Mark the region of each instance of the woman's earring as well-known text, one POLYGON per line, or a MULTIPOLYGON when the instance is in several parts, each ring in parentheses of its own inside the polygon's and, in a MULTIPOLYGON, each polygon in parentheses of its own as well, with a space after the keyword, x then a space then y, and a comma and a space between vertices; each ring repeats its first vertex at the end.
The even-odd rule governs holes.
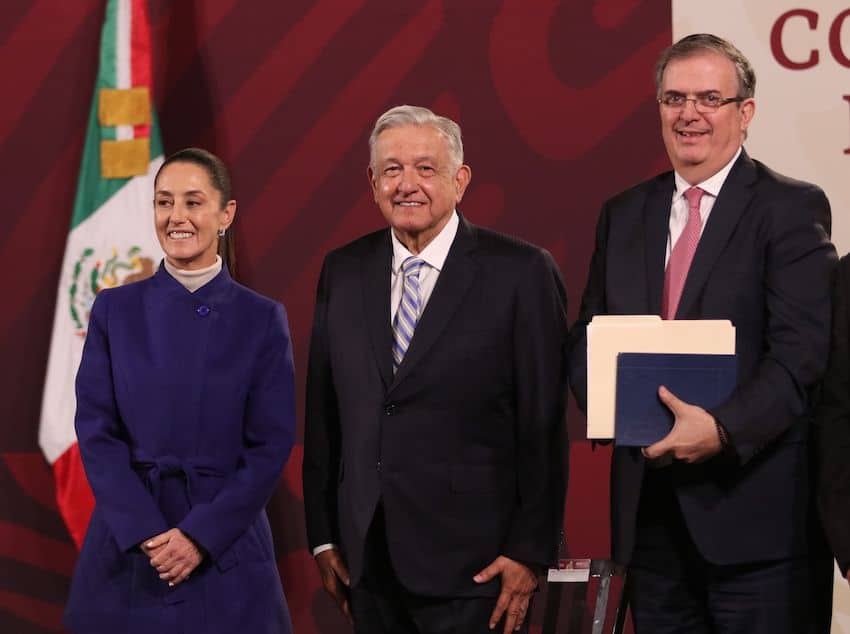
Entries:
POLYGON ((226 232, 226 229, 222 228, 223 229, 219 229, 218 234, 219 237, 224 237, 226 232))

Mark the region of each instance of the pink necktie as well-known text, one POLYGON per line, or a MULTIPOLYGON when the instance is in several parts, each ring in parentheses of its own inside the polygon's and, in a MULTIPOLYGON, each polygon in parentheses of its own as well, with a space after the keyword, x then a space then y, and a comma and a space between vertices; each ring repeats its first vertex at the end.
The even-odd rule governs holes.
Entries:
POLYGON ((689 207, 687 223, 672 250, 665 273, 662 301, 662 319, 674 319, 675 317, 687 275, 700 238, 702 223, 700 212, 700 202, 705 191, 699 188, 693 187, 683 192, 689 207))

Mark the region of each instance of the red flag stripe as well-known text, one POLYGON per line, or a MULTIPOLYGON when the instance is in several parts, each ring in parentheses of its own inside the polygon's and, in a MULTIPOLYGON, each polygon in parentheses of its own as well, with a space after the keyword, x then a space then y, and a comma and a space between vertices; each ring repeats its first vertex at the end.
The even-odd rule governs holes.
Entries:
MULTIPOLYGON (((147 13, 146 0, 131 0, 131 35, 130 42, 131 86, 147 86, 152 94, 152 84, 151 80, 152 72, 150 26, 147 13)), ((150 136, 150 124, 134 126, 134 138, 146 137, 150 136)))
POLYGON ((79 549, 81 547, 95 503, 94 497, 86 477, 81 458, 78 444, 74 443, 71 447, 62 454, 52 465, 56 484, 56 498, 59 509, 71 536, 79 549))

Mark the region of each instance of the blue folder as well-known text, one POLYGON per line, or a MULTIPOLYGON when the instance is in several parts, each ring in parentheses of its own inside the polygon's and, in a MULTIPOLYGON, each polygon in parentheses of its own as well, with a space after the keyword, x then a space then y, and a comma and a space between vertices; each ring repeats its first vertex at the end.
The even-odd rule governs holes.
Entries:
POLYGON ((615 419, 615 441, 617 445, 643 447, 650 445, 667 435, 672 427, 674 416, 658 396, 658 387, 664 385, 681 400, 707 409, 719 405, 731 395, 736 383, 736 355, 637 353, 619 353, 617 360, 617 373, 615 419))

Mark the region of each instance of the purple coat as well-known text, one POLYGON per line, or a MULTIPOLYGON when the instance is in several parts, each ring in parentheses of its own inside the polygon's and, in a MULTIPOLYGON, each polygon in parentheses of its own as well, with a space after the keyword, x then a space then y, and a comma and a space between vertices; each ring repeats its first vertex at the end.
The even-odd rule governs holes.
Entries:
POLYGON ((225 267, 213 280, 192 294, 161 267, 151 279, 101 292, 94 304, 76 386, 77 398, 76 429, 85 470, 97 502, 76 567, 65 615, 66 627, 79 633, 185 632, 275 634, 292 632, 289 616, 276 565, 270 529, 264 509, 276 485, 294 441, 294 368, 284 307, 234 282, 225 267), (187 581, 171 589, 158 575, 137 544, 175 526, 191 536, 207 554, 187 581))

